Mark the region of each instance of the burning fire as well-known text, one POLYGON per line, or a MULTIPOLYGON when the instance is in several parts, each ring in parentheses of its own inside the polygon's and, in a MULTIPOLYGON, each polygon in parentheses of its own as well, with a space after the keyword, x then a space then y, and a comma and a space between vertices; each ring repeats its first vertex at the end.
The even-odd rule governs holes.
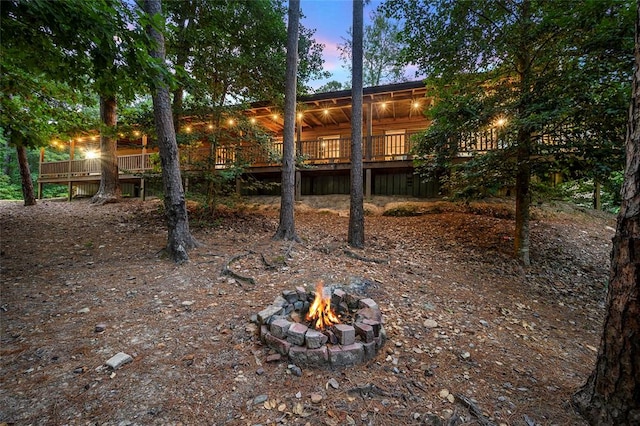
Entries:
POLYGON ((321 330, 334 324, 338 324, 340 322, 336 315, 331 308, 330 303, 331 297, 324 295, 323 281, 319 281, 316 286, 315 293, 315 298, 310 307, 305 319, 311 321, 315 321, 314 328, 318 330, 321 330))

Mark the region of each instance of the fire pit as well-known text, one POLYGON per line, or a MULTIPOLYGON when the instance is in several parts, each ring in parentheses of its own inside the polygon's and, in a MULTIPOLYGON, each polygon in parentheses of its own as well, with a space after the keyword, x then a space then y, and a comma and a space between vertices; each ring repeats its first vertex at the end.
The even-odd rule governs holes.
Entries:
POLYGON ((276 297, 272 304, 257 314, 260 337, 265 344, 297 364, 317 366, 347 366, 373 359, 386 340, 386 333, 383 326, 381 312, 375 301, 370 298, 362 298, 339 289, 335 289, 332 294, 323 288, 323 283, 319 282, 314 292, 307 292, 305 288, 299 286, 294 290, 286 290, 276 297))

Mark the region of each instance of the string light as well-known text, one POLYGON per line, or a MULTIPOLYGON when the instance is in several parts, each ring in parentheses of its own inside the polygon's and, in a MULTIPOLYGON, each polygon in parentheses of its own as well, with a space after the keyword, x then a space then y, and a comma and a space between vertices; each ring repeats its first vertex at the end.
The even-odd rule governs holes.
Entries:
POLYGON ((99 153, 97 151, 91 150, 87 150, 85 153, 85 157, 88 159, 94 159, 99 157, 99 153))
POLYGON ((498 117, 494 122, 494 126, 497 127, 503 127, 507 124, 508 120, 504 117, 498 117))

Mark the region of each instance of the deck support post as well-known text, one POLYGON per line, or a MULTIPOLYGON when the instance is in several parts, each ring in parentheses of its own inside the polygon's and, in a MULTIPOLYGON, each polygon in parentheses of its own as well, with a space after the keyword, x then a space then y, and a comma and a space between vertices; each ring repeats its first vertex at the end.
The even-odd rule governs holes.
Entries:
POLYGON ((146 201, 146 193, 145 178, 143 177, 140 182, 140 197, 142 201, 146 201))
POLYGON ((365 168, 365 198, 370 199, 372 195, 372 172, 371 168, 367 168, 366 170, 365 168))
POLYGON ((300 201, 301 199, 301 172, 298 170, 296 170, 295 175, 295 185, 294 200, 296 201, 300 201))

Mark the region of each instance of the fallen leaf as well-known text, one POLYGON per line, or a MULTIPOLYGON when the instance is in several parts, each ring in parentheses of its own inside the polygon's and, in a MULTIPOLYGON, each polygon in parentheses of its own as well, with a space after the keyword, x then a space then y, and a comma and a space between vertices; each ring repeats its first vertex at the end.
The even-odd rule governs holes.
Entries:
POLYGON ((304 409, 302 404, 298 402, 293 408, 293 413, 297 415, 302 415, 304 411, 304 409))

